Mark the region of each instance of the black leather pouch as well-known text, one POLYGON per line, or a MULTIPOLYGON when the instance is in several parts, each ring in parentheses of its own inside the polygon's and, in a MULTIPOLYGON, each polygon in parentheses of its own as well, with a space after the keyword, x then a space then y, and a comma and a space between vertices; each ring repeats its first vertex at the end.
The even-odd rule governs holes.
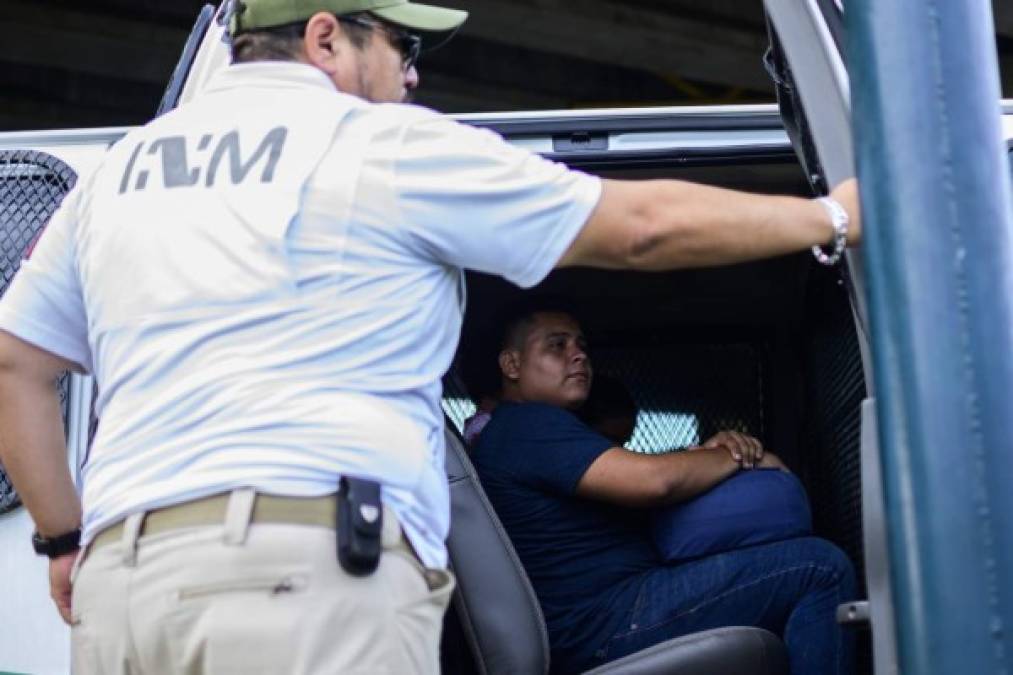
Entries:
POLYGON ((355 576, 366 576, 372 574, 378 566, 382 548, 383 511, 381 499, 381 490, 378 482, 358 478, 342 477, 340 481, 337 503, 337 554, 340 565, 348 573, 355 576))

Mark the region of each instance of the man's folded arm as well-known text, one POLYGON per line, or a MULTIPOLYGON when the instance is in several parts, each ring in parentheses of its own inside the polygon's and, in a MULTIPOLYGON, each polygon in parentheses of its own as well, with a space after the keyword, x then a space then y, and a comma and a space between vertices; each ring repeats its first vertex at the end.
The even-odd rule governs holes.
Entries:
POLYGON ((40 533, 45 536, 56 536, 72 530, 81 524, 81 507, 69 468, 58 392, 55 385, 57 377, 66 370, 81 370, 81 366, 30 344, 0 329, 0 459, 18 487, 19 495, 31 514, 40 533))
POLYGON ((740 467, 724 447, 654 455, 641 454, 614 446, 601 454, 585 472, 578 483, 576 492, 579 496, 630 507, 653 507, 684 501, 704 492, 738 471, 740 467))

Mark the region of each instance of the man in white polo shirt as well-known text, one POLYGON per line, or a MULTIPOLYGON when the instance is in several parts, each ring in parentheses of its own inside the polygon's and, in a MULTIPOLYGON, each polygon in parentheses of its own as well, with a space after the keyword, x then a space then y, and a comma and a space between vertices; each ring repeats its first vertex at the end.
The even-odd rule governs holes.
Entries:
POLYGON ((244 0, 231 20, 234 62, 196 100, 128 134, 62 205, 0 305, 0 454, 38 528, 35 548, 51 557, 51 594, 73 631, 75 672, 437 672, 441 616, 453 586, 444 545, 449 526, 448 492, 444 477, 440 380, 454 353, 462 320, 463 268, 499 275, 527 288, 559 265, 652 269, 721 264, 785 253, 858 236, 857 191, 852 182, 836 190, 837 203, 755 196, 672 181, 629 183, 599 180, 513 148, 491 133, 464 127, 425 109, 400 104, 417 85, 418 32, 450 31, 466 20, 465 12, 393 0, 244 0), (80 502, 68 473, 53 378, 69 367, 97 377, 100 424, 84 474, 80 502), (340 478, 354 479, 349 505, 335 518, 340 478), (383 547, 374 572, 369 564, 372 544, 383 547), (370 480, 383 488, 370 502, 370 480))

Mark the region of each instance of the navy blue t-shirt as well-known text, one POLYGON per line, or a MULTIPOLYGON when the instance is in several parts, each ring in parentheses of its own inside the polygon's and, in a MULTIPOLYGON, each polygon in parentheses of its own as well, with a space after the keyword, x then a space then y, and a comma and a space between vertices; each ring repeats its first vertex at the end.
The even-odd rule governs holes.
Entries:
POLYGON ((553 670, 569 670, 568 665, 602 645, 615 633, 632 608, 638 590, 640 574, 661 564, 650 537, 651 513, 580 498, 575 493, 578 482, 593 462, 614 444, 588 427, 569 411, 544 403, 500 403, 480 437, 472 458, 486 492, 513 543, 538 596, 546 620, 552 651, 553 670))

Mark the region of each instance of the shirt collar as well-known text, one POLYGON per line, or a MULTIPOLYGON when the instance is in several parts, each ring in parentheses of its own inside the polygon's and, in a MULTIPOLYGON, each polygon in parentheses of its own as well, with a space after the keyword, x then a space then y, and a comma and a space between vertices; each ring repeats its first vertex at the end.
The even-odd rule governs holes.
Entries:
POLYGON ((230 65, 212 76, 204 91, 208 93, 228 90, 238 87, 262 86, 273 87, 317 87, 333 93, 339 92, 324 73, 315 67, 303 63, 287 61, 260 61, 230 65))

